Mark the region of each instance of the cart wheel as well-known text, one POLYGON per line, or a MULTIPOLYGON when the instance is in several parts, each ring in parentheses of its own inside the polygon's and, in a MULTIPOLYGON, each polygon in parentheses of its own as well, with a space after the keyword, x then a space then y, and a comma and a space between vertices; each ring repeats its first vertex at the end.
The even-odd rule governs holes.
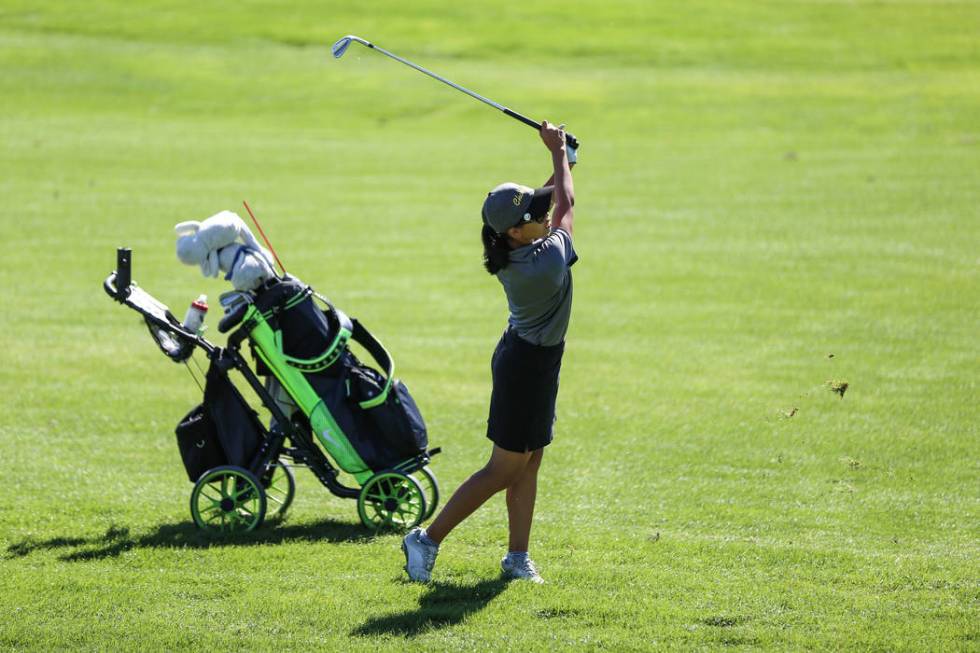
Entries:
POLYGON ((400 472, 386 471, 373 475, 361 489, 358 499, 358 513, 363 524, 373 530, 391 529, 400 530, 412 528, 421 522, 426 513, 426 500, 422 488, 417 480, 400 472))
POLYGON ((423 521, 430 519, 437 508, 440 496, 438 482, 434 474, 430 471, 428 467, 423 467, 417 472, 413 474, 413 478, 419 482, 426 500, 426 512, 423 517, 423 521))
POLYGON ((284 516, 294 497, 296 486, 294 472, 281 460, 276 460, 261 478, 262 485, 267 499, 267 517, 280 517, 284 516))
POLYGON ((258 479, 246 469, 235 466, 220 466, 207 471, 197 481, 192 492, 190 502, 191 513, 195 523, 199 528, 210 534, 224 534, 250 532, 261 524, 264 519, 267 505, 265 493, 258 479))

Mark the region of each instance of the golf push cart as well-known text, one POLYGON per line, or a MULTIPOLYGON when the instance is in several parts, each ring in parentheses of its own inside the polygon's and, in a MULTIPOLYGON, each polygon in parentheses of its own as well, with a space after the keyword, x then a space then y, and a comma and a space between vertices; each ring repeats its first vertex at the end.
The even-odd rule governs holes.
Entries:
POLYGON ((117 253, 117 269, 104 280, 104 289, 112 298, 141 314, 158 348, 173 361, 186 363, 199 347, 209 360, 203 402, 188 413, 176 429, 178 445, 190 481, 194 483, 190 499, 190 512, 197 527, 214 534, 248 532, 260 526, 265 518, 283 516, 296 493, 292 467, 306 466, 333 495, 356 500, 361 523, 372 529, 408 529, 433 515, 439 496, 437 480, 427 466, 439 449, 427 450, 427 433, 422 417, 403 383, 394 378, 394 364, 388 352, 357 320, 351 319, 303 283, 288 275, 269 280, 253 292, 238 293, 217 329, 230 335, 222 348, 183 326, 165 306, 131 280, 131 251, 122 247, 117 253), (268 429, 231 379, 233 371, 245 381, 272 417, 268 429), (351 339, 366 350, 385 373, 361 363, 348 347, 351 339), (330 459, 354 479, 359 487, 343 486, 330 459), (255 370, 243 355, 242 344, 249 343, 255 370))

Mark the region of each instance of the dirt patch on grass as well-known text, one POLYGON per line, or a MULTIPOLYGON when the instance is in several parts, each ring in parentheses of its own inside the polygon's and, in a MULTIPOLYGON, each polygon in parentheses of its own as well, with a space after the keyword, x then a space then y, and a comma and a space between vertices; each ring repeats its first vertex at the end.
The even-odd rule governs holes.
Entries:
POLYGON ((702 620, 702 623, 708 626, 714 627, 725 628, 737 626, 749 621, 749 617, 739 616, 711 616, 702 620))
POLYGON ((583 610, 572 608, 551 608, 539 610, 534 613, 537 618, 542 619, 569 618, 575 618, 579 617, 583 614, 583 610))
POLYGON ((761 644, 760 640, 756 638, 740 637, 724 637, 719 640, 722 645, 727 646, 758 646, 761 644))

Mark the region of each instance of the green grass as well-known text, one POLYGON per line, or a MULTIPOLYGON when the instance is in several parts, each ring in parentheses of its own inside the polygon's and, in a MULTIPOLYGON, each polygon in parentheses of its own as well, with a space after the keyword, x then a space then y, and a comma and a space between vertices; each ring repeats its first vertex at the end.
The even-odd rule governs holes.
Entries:
POLYGON ((980 471, 977 458, 980 201, 980 6, 973 2, 530 2, 499 10, 433 2, 360 5, 233 3, 7 3, 0 10, 0 185, 5 263, 0 269, 1 474, 8 490, 0 499, 0 649, 436 650, 862 649, 980 650, 980 471), (403 583, 397 535, 370 537, 357 526, 355 503, 333 498, 303 469, 289 519, 232 542, 210 542, 196 534, 186 505, 190 491, 173 440, 172 426, 200 397, 188 374, 159 355, 134 315, 113 304, 100 289, 120 244, 134 248, 134 279, 179 312, 202 290, 215 299, 227 286, 175 261, 172 224, 252 203, 287 267, 369 326, 389 347, 429 422, 438 477, 450 492, 484 461, 489 355, 507 317, 503 295, 479 266, 478 205, 489 187, 508 179, 537 184, 548 176, 548 157, 532 132, 463 96, 355 45, 341 62, 328 57, 331 41, 354 32, 531 116, 566 122, 584 143, 577 173, 576 298, 562 381, 557 438, 542 467, 532 552, 549 583, 542 587, 501 584, 495 572, 506 542, 504 501, 495 498, 447 540, 431 588, 403 583), (842 399, 829 390, 831 379, 850 384, 842 399))

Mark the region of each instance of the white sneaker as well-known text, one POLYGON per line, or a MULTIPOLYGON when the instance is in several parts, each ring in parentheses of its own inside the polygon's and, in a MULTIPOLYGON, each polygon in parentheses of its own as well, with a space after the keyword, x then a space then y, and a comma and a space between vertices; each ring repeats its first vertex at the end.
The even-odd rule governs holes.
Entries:
POLYGON ((403 540, 402 547, 406 560, 405 570, 412 581, 421 582, 430 582, 431 574, 438 551, 438 545, 428 545, 419 540, 423 529, 416 527, 407 534, 403 540))
POLYGON ((501 562, 501 568, 505 577, 512 579, 528 580, 534 583, 540 584, 544 583, 544 579, 540 576, 533 562, 529 557, 525 557, 522 562, 516 562, 509 556, 505 556, 501 562))

